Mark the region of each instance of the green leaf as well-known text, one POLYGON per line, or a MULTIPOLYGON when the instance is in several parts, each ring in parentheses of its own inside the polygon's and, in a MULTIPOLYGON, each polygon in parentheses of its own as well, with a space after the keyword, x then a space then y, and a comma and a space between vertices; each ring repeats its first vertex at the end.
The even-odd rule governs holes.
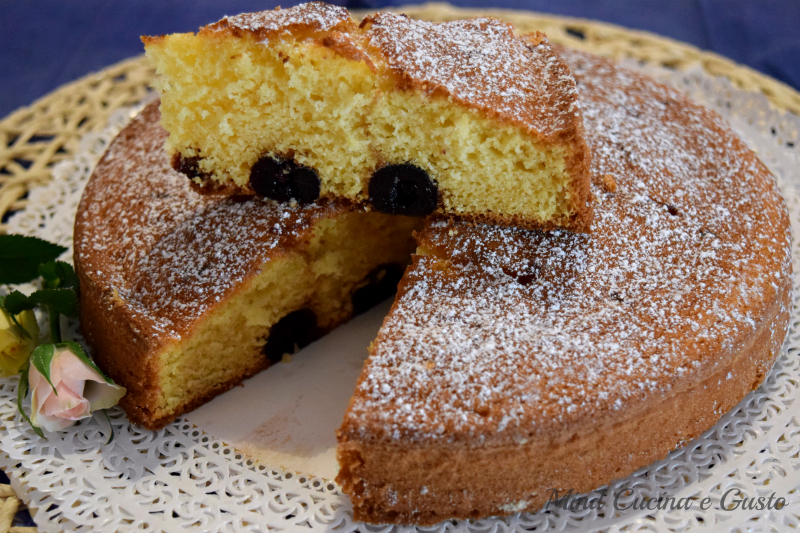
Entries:
POLYGON ((98 373, 108 384, 115 385, 117 384, 102 372, 85 352, 79 344, 73 341, 66 341, 55 345, 59 348, 68 348, 83 362, 98 373))
POLYGON ((27 298, 35 304, 46 304, 52 307, 57 312, 66 316, 76 316, 78 308, 77 295, 72 289, 62 288, 56 289, 43 289, 36 291, 27 298))
POLYGON ((56 288, 70 288, 77 289, 78 285, 78 279, 72 266, 66 262, 58 261, 49 261, 38 266, 38 271, 45 281, 45 288, 55 289, 56 288))
POLYGON ((75 275, 75 270, 70 264, 63 261, 48 261, 39 265, 39 275, 44 278, 44 285, 46 289, 56 289, 60 288, 73 289, 78 289, 78 276, 75 275))
POLYGON ((58 271, 57 262, 55 261, 48 261, 50 262, 43 263, 38 266, 38 273, 44 280, 44 286, 47 288, 58 288, 61 283, 61 278, 58 271))
POLYGON ((44 438, 44 435, 42 431, 39 427, 35 426, 29 417, 24 411, 22 403, 28 394, 29 386, 29 369, 25 368, 21 373, 18 388, 18 395, 17 402, 18 410, 23 418, 24 418, 38 436, 44 438))
POLYGON ((66 248, 38 238, 19 235, 0 235, 0 284, 12 284, 29 282, 39 275, 38 268, 40 264, 54 260, 64 252, 66 248))
POLYGON ((56 345, 49 343, 47 344, 42 344, 36 347, 31 355, 31 363, 45 378, 51 386, 56 396, 58 395, 57 391, 51 380, 50 375, 51 363, 55 353, 56 345))
POLYGON ((4 298, 3 307, 9 314, 14 315, 18 314, 26 310, 30 310, 35 307, 36 303, 31 301, 29 297, 18 291, 13 291, 4 298))
POLYGON ((35 303, 30 302, 28 297, 19 291, 15 291, 0 300, 0 305, 8 314, 11 320, 19 329, 24 337, 30 339, 31 335, 27 332, 17 320, 16 315, 23 311, 32 309, 35 307, 35 303))

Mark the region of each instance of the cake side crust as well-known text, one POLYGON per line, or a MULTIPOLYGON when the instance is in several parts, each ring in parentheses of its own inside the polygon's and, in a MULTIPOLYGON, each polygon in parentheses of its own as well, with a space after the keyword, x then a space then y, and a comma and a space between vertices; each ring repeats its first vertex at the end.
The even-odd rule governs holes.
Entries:
POLYGON ((738 353, 730 363, 690 388, 673 393, 641 410, 623 413, 624 419, 602 426, 566 432, 556 438, 528 439, 506 446, 487 446, 433 442, 428 446, 407 446, 351 440, 351 436, 339 433, 340 444, 337 455, 340 463, 340 473, 336 480, 354 501, 354 518, 372 523, 432 525, 448 518, 472 519, 541 509, 557 492, 562 496, 572 488, 577 493, 586 493, 664 457, 671 451, 684 445, 711 427, 751 391, 761 384, 779 353, 788 328, 791 283, 783 283, 781 301, 771 308, 753 340, 738 353))

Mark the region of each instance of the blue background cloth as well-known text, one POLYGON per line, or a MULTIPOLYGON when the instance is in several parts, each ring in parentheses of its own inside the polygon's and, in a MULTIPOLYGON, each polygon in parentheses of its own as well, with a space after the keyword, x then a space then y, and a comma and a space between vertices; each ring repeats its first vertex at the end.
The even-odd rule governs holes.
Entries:
MULTIPOLYGON (((281 2, 273 0, 232 0, 228 1, 200 0, 0 0, 0 110, 0 118, 70 81, 142 52, 139 36, 190 31, 228 15, 273 8, 281 2)), ((491 3, 493 7, 524 9, 600 20, 668 36, 729 57, 800 89, 800 0, 503 0, 491 3)), ((413 0, 342 0, 335 2, 353 8, 375 8, 413 3, 413 0)), ((467 7, 489 6, 490 1, 456 0, 450 3, 467 7)), ((295 5, 290 1, 283 1, 284 6, 295 5)))

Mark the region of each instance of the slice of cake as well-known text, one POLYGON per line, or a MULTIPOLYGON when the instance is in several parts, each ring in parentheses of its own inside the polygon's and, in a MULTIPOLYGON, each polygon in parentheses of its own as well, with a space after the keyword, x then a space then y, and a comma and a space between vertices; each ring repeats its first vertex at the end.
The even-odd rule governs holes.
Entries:
POLYGON ((789 324, 792 282, 791 237, 786 207, 770 172, 718 116, 646 77, 584 54, 564 52, 579 83, 590 146, 594 150, 593 180, 598 201, 592 233, 543 232, 448 221, 429 221, 418 236, 419 252, 400 285, 397 298, 374 343, 339 434, 340 485, 353 498, 355 519, 378 523, 429 524, 452 518, 474 518, 540 509, 556 491, 589 492, 657 460, 707 430, 764 379, 779 352, 789 324))
POLYGON ((313 2, 292 8, 228 17, 196 33, 143 38, 147 54, 157 66, 163 127, 170 133, 166 146, 174 167, 207 189, 252 194, 281 201, 313 202, 319 198, 341 198, 366 205, 379 212, 417 216, 438 213, 479 221, 530 228, 565 228, 587 231, 590 222, 589 161, 575 83, 568 67, 541 33, 515 36, 510 25, 490 18, 437 24, 412 20, 403 15, 380 13, 366 18, 359 26, 343 8, 313 2))
POLYGON ((97 167, 82 197, 74 229, 75 264, 81 287, 81 326, 99 367, 129 391, 120 403, 132 421, 154 430, 297 350, 357 313, 392 294, 415 246, 411 234, 419 219, 365 212, 352 206, 334 203, 290 207, 268 200, 195 194, 186 178, 171 169, 163 145, 167 135, 159 125, 158 104, 152 104, 117 136, 97 167))

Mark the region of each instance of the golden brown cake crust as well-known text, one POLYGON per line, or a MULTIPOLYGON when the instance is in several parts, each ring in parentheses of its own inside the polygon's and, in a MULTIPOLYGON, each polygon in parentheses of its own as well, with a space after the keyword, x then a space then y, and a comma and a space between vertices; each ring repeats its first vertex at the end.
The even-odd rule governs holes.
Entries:
MULTIPOLYGON (((163 145, 167 134, 159 125, 158 102, 151 104, 120 133, 99 162, 80 202, 75 225, 75 267, 81 283, 81 326, 99 365, 116 381, 130 388, 121 403, 132 421, 153 429, 208 400, 208 395, 182 407, 168 418, 154 418, 159 368, 154 354, 166 345, 190 336, 196 323, 213 306, 225 300, 260 270, 261 265, 298 243, 310 239, 315 221, 355 209, 345 204, 326 203, 295 207, 262 200, 196 194, 187 178, 171 169, 163 145), (221 231, 228 224, 238 225, 239 232, 221 231)), ((210 396, 220 393, 267 366, 266 362, 244 370, 240 377, 219 385, 210 396)))
POLYGON ((593 191, 597 197, 592 234, 546 233, 438 220, 430 221, 417 237, 425 255, 416 257, 374 345, 339 434, 342 471, 337 479, 354 499, 356 517, 369 521, 425 524, 452 517, 470 518, 537 508, 547 487, 587 490, 628 474, 704 431, 763 379, 777 355, 788 326, 791 283, 790 232, 786 207, 769 171, 717 115, 653 80, 586 54, 564 51, 580 89, 588 140, 593 153, 593 191))
MULTIPOLYGON (((287 9, 276 8, 275 10, 249 13, 226 17, 217 22, 201 28, 200 33, 207 35, 216 34, 220 36, 229 35, 236 37, 248 36, 258 40, 274 38, 284 33, 291 33, 314 38, 331 31, 348 31, 358 26, 346 9, 321 2, 310 2, 287 9)), ((162 40, 164 36, 141 36, 142 41, 146 44, 155 43, 162 40)))
POLYGON ((275 10, 249 13, 226 17, 216 23, 204 27, 201 31, 208 32, 228 32, 237 37, 247 34, 259 39, 267 39, 283 33, 303 33, 314 34, 332 31, 343 31, 352 29, 356 25, 347 9, 322 2, 310 2, 287 9, 276 8, 275 10))

